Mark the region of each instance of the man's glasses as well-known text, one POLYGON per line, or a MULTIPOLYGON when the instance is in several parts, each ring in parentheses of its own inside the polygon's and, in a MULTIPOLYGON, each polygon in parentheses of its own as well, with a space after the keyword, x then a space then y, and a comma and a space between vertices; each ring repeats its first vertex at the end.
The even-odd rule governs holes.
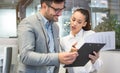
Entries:
POLYGON ((54 10, 56 14, 60 12, 65 9, 65 5, 64 8, 59 9, 61 8, 55 8, 48 4, 47 5, 54 10))

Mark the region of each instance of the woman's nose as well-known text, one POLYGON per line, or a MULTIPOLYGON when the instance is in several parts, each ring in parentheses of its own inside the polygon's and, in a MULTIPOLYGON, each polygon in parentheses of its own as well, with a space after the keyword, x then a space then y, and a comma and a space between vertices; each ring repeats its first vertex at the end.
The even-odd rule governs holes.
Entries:
POLYGON ((72 25, 72 26, 77 25, 77 22, 75 20, 72 25))

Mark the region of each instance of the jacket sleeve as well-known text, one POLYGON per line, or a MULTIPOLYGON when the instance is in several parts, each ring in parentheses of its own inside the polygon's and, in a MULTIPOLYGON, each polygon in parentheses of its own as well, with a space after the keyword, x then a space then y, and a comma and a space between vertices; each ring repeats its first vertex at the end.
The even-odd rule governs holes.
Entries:
MULTIPOLYGON (((59 66, 58 53, 48 53, 43 51, 42 53, 41 51, 41 53, 35 50, 36 46, 34 45, 36 44, 35 39, 35 35, 33 34, 35 34, 33 30, 33 28, 30 24, 29 26, 30 23, 26 20, 24 20, 19 24, 18 29, 18 35, 19 43, 18 41, 19 46, 18 44, 20 53, 19 55, 19 59, 22 63, 26 65, 39 66, 59 66)), ((43 49, 45 48, 44 46, 43 49)))

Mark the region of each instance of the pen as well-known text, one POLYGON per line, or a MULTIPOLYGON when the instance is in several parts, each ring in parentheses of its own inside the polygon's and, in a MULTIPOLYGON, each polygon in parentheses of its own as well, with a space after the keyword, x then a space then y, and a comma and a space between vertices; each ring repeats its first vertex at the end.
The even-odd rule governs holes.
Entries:
POLYGON ((73 44, 70 52, 77 52, 78 49, 76 49, 75 45, 78 43, 76 42, 77 43, 73 44))

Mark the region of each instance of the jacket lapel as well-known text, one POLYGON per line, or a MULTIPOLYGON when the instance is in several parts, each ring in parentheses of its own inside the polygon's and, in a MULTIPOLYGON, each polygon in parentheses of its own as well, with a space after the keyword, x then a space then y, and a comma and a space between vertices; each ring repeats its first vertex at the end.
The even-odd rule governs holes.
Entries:
MULTIPOLYGON (((53 36, 54 42, 55 52, 59 52, 59 31, 58 27, 56 23, 54 23, 52 24, 53 36)), ((48 44, 49 38, 47 37, 47 33, 43 23, 42 20, 42 16, 38 13, 37 12, 37 17, 39 21, 39 23, 42 29, 40 30, 42 30, 44 34, 43 34, 45 37, 47 49, 48 53, 49 51, 48 44)))
POLYGON ((57 27, 57 24, 53 23, 52 28, 53 32, 53 36, 54 42, 55 52, 59 52, 59 31, 57 27))
POLYGON ((40 27, 43 29, 41 29, 43 32, 44 33, 40 35, 44 35, 45 37, 46 44, 48 53, 49 51, 48 44, 49 38, 47 37, 47 33, 44 25, 42 19, 42 17, 38 12, 37 15, 36 15, 39 21, 40 27))

